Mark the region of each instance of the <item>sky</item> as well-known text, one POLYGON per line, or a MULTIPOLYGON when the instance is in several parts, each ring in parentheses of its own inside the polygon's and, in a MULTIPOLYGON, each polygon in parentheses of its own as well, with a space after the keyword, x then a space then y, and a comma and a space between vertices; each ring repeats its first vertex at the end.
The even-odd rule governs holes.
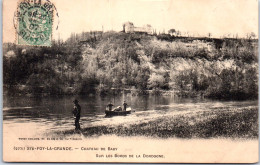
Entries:
MULTIPOLYGON (((235 35, 242 37, 248 33, 253 32, 258 35, 258 0, 50 0, 56 7, 59 17, 55 17, 54 28, 58 23, 58 30, 53 29, 53 38, 58 40, 58 37, 65 40, 73 33, 79 33, 83 31, 87 31, 102 30, 102 25, 105 32, 106 31, 112 30, 121 32, 123 23, 128 21, 133 22, 135 26, 140 27, 146 24, 150 24, 158 32, 166 32, 170 29, 173 28, 182 32, 189 32, 190 35, 199 36, 207 36, 209 32, 214 37, 218 37, 227 36, 228 34, 235 35)), ((4 0, 3 5, 3 42, 15 42, 15 32, 13 22, 14 13, 17 7, 17 0, 4 0)))

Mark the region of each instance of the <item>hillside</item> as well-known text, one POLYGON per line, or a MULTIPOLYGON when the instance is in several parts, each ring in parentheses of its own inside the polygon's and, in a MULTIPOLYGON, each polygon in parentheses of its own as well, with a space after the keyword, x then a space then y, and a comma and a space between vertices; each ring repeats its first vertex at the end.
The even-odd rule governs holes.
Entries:
POLYGON ((73 35, 65 42, 55 41, 52 47, 36 47, 17 46, 13 44, 4 44, 3 71, 4 69, 4 93, 15 90, 17 94, 76 94, 98 94, 102 95, 115 94, 115 90, 126 89, 131 89, 133 94, 146 94, 150 93, 159 95, 165 91, 173 91, 176 95, 184 97, 197 96, 202 96, 221 99, 253 99, 257 98, 258 92, 258 66, 257 41, 248 39, 231 39, 189 38, 177 38, 166 35, 159 35, 155 36, 143 34, 128 34, 120 32, 92 32, 73 35))

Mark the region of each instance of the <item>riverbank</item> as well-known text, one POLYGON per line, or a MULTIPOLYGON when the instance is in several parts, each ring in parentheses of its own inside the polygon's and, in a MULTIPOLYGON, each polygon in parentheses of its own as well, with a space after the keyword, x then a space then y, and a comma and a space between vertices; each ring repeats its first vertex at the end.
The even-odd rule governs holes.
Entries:
MULTIPOLYGON (((106 135, 131 136, 143 136, 159 138, 168 138, 172 137, 183 138, 214 138, 218 137, 233 138, 239 138, 254 139, 258 137, 258 106, 248 106, 250 107, 235 108, 225 107, 206 110, 196 110, 182 113, 165 113, 157 116, 153 116, 148 119, 140 121, 133 120, 132 122, 116 124, 98 125, 94 125, 86 128, 82 128, 81 133, 86 137, 106 135)), ((64 135, 68 135, 75 134, 74 130, 68 130, 61 132, 57 132, 57 134, 64 135)), ((132 118, 129 114, 128 118, 132 118)))

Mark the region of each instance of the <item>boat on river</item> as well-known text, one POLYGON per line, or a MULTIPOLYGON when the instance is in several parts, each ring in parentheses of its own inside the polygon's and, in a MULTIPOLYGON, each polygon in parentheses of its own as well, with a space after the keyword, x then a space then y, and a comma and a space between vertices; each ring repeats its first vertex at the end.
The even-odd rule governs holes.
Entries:
POLYGON ((131 114, 132 109, 131 108, 131 107, 126 108, 126 111, 125 111, 120 107, 116 107, 118 108, 115 108, 111 110, 106 109, 105 112, 106 116, 123 116, 129 114, 131 114))

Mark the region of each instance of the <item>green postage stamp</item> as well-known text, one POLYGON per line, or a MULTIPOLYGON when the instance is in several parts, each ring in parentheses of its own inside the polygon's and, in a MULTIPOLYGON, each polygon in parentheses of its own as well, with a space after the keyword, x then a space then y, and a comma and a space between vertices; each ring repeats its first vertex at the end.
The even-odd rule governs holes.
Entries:
POLYGON ((17 18, 18 18, 17 23, 17 40, 18 44, 23 45, 45 46, 51 46, 52 36, 53 14, 53 6, 51 2, 47 1, 43 3, 39 0, 40 1, 25 1, 18 3, 17 18))

